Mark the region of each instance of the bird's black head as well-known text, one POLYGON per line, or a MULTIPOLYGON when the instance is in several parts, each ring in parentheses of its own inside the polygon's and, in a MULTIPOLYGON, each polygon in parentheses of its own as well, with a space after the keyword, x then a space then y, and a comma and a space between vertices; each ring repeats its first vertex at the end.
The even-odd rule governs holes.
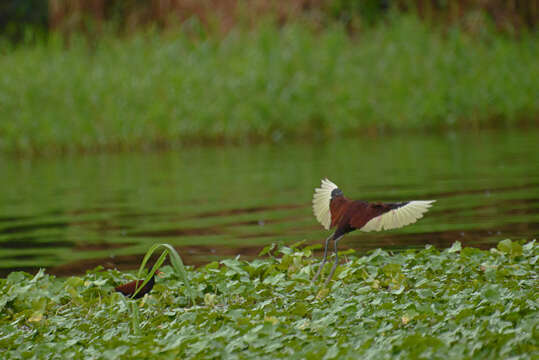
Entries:
POLYGON ((343 192, 338 188, 334 189, 331 193, 331 197, 332 199, 339 196, 343 196, 343 192))

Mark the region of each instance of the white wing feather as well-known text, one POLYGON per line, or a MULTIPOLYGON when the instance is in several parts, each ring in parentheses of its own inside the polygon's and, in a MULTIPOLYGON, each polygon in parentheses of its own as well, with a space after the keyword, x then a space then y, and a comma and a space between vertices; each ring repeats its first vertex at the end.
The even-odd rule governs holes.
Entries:
POLYGON ((365 232, 387 230, 399 228, 413 223, 420 219, 427 210, 431 207, 435 200, 420 200, 416 201, 411 201, 405 205, 387 212, 379 216, 372 219, 363 226, 360 230, 365 232))
POLYGON ((338 188, 338 186, 326 178, 321 181, 321 187, 315 189, 312 202, 313 206, 313 212, 316 218, 323 226, 327 230, 329 229, 331 222, 330 204, 331 198, 331 194, 333 190, 338 188))

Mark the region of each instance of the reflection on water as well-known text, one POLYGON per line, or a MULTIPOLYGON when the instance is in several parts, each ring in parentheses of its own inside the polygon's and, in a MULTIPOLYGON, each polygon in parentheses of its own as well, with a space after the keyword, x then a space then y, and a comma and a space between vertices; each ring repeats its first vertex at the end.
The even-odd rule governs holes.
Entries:
POLYGON ((56 159, 31 159, 0 158, 0 272, 5 273, 14 269, 34 270, 39 267, 49 267, 51 272, 62 274, 80 272, 98 265, 127 268, 136 266, 144 253, 154 242, 167 242, 176 246, 187 264, 198 264, 237 254, 253 258, 263 246, 273 242, 293 243, 303 240, 320 244, 327 235, 311 214, 310 203, 313 189, 326 176, 338 184, 348 197, 369 200, 438 199, 434 206, 419 223, 401 229, 379 233, 352 232, 341 245, 363 251, 379 247, 394 249, 432 245, 444 248, 457 240, 468 246, 490 247, 501 239, 534 239, 539 231, 539 132, 511 133, 493 132, 469 135, 412 135, 374 138, 353 138, 329 143, 264 145, 247 147, 197 148, 163 153, 78 156, 56 159))

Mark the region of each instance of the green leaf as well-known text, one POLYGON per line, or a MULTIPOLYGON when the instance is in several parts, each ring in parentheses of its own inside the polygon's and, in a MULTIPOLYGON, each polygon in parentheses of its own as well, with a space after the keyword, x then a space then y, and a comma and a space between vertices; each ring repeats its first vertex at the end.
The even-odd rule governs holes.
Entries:
POLYGON ((458 252, 461 251, 462 247, 460 242, 459 241, 455 241, 452 246, 448 249, 447 248, 447 252, 452 253, 458 252))
POLYGON ((521 256, 523 252, 523 249, 521 245, 515 242, 513 242, 509 239, 505 239, 498 244, 497 247, 501 252, 507 254, 512 257, 521 256))
POLYGON ((191 286, 185 267, 181 258, 177 252, 171 245, 164 243, 161 244, 155 244, 147 251, 139 268, 138 277, 142 276, 144 270, 147 262, 150 258, 154 251, 161 247, 165 248, 165 250, 160 257, 140 287, 141 288, 147 283, 155 272, 162 264, 167 254, 168 254, 172 265, 176 274, 183 282, 186 287, 187 291, 193 305, 196 302, 197 294, 191 286))
POLYGON ((386 276, 391 277, 395 276, 396 275, 401 274, 401 266, 400 264, 390 263, 391 264, 386 264, 382 269, 382 270, 386 276))
POLYGON ((275 243, 271 243, 273 244, 266 246, 259 252, 258 256, 263 256, 271 253, 277 246, 275 243))

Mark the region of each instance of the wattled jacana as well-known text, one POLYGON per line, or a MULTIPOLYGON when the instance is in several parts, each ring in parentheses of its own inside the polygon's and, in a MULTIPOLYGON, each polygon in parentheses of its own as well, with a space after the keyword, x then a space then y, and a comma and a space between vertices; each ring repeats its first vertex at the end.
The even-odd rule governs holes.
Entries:
POLYGON ((162 274, 158 269, 152 276, 151 278, 141 290, 133 297, 132 296, 135 292, 137 288, 143 284, 144 280, 135 280, 119 286, 115 288, 115 291, 122 293, 125 297, 132 297, 133 299, 137 299, 142 297, 146 294, 150 292, 154 286, 155 282, 155 276, 162 274))
POLYGON ((334 239, 335 261, 328 277, 325 282, 324 287, 326 287, 333 275, 338 263, 337 243, 346 234, 357 229, 363 232, 396 229, 413 223, 421 218, 435 200, 419 201, 410 201, 394 203, 370 203, 363 201, 347 199, 337 185, 326 178, 321 181, 321 188, 316 188, 313 197, 313 211, 316 218, 327 230, 336 226, 335 232, 326 239, 323 259, 312 281, 313 284, 320 274, 322 269, 326 262, 329 242, 334 239))

